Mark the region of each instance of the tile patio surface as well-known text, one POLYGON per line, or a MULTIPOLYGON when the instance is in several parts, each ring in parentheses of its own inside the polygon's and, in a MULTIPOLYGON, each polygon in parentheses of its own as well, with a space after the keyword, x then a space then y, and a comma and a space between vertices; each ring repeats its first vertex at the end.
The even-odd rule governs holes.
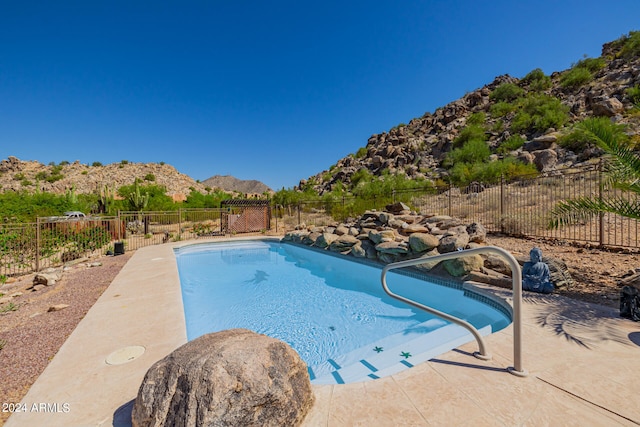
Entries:
MULTIPOLYGON (((640 323, 618 318, 618 310, 583 303, 561 297, 525 294, 523 316, 523 366, 530 373, 525 379, 506 373, 506 368, 513 365, 512 328, 507 328, 486 338, 486 346, 494 358, 487 362, 472 357, 478 344, 470 343, 393 376, 369 382, 343 385, 313 385, 316 401, 303 426, 431 426, 448 425, 501 426, 636 426, 640 424, 640 323)), ((185 324, 177 269, 172 249, 186 242, 139 249, 88 313, 23 399, 28 412, 12 414, 5 426, 129 426, 132 403, 146 370, 155 362, 186 342, 185 324), (107 357, 113 363, 136 356, 135 352, 118 351, 131 346, 144 346, 144 354, 124 364, 106 364, 107 357)), ((494 293, 508 300, 509 292, 494 288, 494 293)))

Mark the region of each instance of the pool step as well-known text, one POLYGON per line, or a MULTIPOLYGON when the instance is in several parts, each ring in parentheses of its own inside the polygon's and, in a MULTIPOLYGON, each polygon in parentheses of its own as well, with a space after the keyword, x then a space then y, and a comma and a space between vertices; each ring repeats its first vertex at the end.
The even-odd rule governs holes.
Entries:
MULTIPOLYGON (((321 365, 308 368, 312 384, 338 384, 367 381, 392 375, 426 361, 461 345, 474 340, 472 334, 462 327, 450 323, 437 329, 409 340, 405 339, 385 348, 382 341, 374 344, 369 348, 357 350, 349 354, 369 354, 364 358, 357 360, 351 360, 347 356, 342 363, 332 359, 321 365)), ((479 330, 482 336, 491 334, 491 327, 487 326, 479 330)), ((386 342, 393 342, 392 338, 386 342)))

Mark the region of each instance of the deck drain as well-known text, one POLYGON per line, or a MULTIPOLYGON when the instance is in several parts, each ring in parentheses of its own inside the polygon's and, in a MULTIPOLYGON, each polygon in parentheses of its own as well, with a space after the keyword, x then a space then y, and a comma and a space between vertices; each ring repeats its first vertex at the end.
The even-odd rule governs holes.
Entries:
POLYGON ((106 357, 105 362, 110 365, 118 365, 127 363, 134 360, 142 355, 145 351, 145 347, 141 346, 128 346, 115 351, 106 357))

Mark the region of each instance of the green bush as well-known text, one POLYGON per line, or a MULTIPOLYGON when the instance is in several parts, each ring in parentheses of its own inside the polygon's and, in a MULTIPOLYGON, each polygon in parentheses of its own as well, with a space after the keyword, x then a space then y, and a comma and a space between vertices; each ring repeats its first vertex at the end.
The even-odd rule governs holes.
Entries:
POLYGON ((543 91, 550 88, 552 84, 550 77, 545 75, 543 71, 538 67, 527 74, 522 80, 524 84, 528 85, 531 90, 536 91, 543 91))
POLYGON ((479 126, 483 125, 486 119, 486 114, 483 112, 475 112, 470 115, 467 120, 467 124, 470 125, 475 125, 479 126))
POLYGON ((483 141, 486 140, 486 133, 485 129, 481 126, 472 124, 462 129, 459 135, 454 139, 453 144, 454 147, 461 147, 467 142, 471 140, 479 140, 483 141))
POLYGON ((626 95, 631 102, 640 108, 640 85, 636 85, 636 86, 628 88, 625 92, 626 95))
POLYGON ((559 129, 568 119, 568 114, 569 108, 562 104, 559 99, 543 94, 529 94, 528 96, 519 100, 519 110, 512 122, 512 131, 516 133, 520 133, 529 131, 534 132, 543 132, 550 128, 559 129))
POLYGON ((586 68, 572 68, 564 73, 561 77, 560 81, 560 85, 564 88, 577 88, 589 82, 593 79, 592 73, 586 68))
POLYGON ((585 57, 577 62, 573 67, 576 68, 582 68, 586 69, 592 73, 595 73, 605 67, 606 61, 602 58, 589 58, 585 57))
POLYGON ((502 101, 494 104, 490 107, 490 113, 493 118, 503 117, 517 109, 517 106, 514 104, 502 101))
POLYGON ((624 44, 620 51, 620 56, 624 58, 630 58, 640 56, 640 31, 631 31, 628 36, 624 37, 624 44))
POLYGON ((359 159, 362 158, 366 157, 368 151, 366 147, 360 147, 355 154, 355 158, 359 159))
POLYGON ((99 167, 104 165, 101 162, 97 161, 93 162, 92 165, 94 167, 99 167))
POLYGON ((512 151, 516 150, 524 145, 525 139, 518 135, 513 135, 501 143, 498 147, 496 151, 501 154, 506 154, 512 151))
POLYGON ((487 161, 491 153, 489 148, 485 141, 476 139, 477 140, 471 140, 467 142, 460 148, 454 149, 447 153, 443 162, 443 166, 448 167, 454 166, 459 163, 478 163, 487 161))
POLYGON ((538 172, 534 165, 527 165, 522 163, 511 157, 500 160, 491 162, 468 164, 470 163, 457 163, 449 172, 452 183, 459 186, 464 186, 476 181, 487 183, 497 183, 503 177, 509 181, 518 177, 529 176, 535 176, 538 172))
POLYGON ((492 100, 498 102, 502 101, 509 102, 519 98, 525 94, 524 90, 515 84, 511 83, 503 83, 493 90, 489 97, 491 101, 492 100))
POLYGON ((144 180, 152 182, 156 180, 155 174, 149 173, 145 175, 144 180))

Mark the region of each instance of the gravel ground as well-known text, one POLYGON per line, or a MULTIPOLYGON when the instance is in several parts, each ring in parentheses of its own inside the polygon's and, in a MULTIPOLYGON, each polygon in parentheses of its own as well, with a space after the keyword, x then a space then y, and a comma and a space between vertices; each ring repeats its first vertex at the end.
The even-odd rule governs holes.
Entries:
MULTIPOLYGON (((23 293, 10 300, 18 309, 0 314, 0 343, 5 343, 0 353, 0 404, 19 402, 87 312, 119 272, 132 254, 127 254, 115 257, 104 257, 80 263, 66 269, 61 278, 55 285, 36 291, 26 289, 31 286, 34 274, 23 276, 13 283, 8 283, 0 287, 0 292, 5 298, 18 293, 23 293), (51 306, 65 304, 69 306, 59 311, 48 311, 51 306), (97 262, 102 265, 90 267, 89 265, 97 262)), ((0 411, 0 425, 4 424, 10 413, 0 411)), ((6 301, 0 308, 8 306, 6 301)))
MULTIPOLYGON (((14 282, 0 287, 0 292, 5 298, 17 292, 23 294, 10 300, 19 309, 0 314, 0 339, 6 343, 0 353, 0 404, 5 403, 19 402, 76 326, 118 273, 130 257, 131 253, 115 257, 107 257, 80 263, 64 271, 62 279, 53 286, 35 292, 28 290, 34 275, 25 276, 14 282), (69 304, 64 310, 48 312, 50 307, 59 304, 69 304), (90 267, 89 264, 97 261, 103 265, 90 267)), ((561 295, 610 307, 619 308, 620 280, 640 267, 640 254, 639 250, 611 251, 559 242, 495 236, 489 236, 487 244, 498 246, 508 250, 516 256, 527 256, 532 247, 540 247, 544 256, 557 258, 565 262, 576 283, 571 289, 557 291, 561 295)), ((0 427, 10 414, 0 412, 0 427)), ((6 301, 0 308, 8 306, 6 301)))

